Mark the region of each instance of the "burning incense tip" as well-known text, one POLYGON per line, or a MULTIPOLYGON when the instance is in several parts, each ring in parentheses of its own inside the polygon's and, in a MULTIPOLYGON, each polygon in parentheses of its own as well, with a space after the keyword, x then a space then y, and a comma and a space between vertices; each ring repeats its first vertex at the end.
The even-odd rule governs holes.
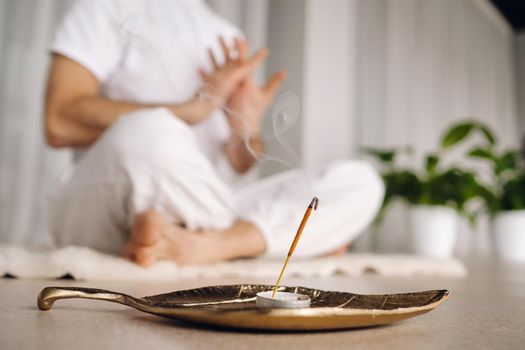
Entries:
POLYGON ((309 206, 309 207, 315 209, 313 210, 317 210, 319 202, 319 199, 316 197, 314 197, 311 202, 309 206))
POLYGON ((277 290, 284 272, 291 257, 296 247, 301 235, 303 230, 310 215, 312 210, 317 210, 319 201, 318 197, 314 197, 310 203, 304 215, 297 232, 290 248, 288 254, 277 281, 274 288, 272 295, 272 299, 273 299, 277 290))

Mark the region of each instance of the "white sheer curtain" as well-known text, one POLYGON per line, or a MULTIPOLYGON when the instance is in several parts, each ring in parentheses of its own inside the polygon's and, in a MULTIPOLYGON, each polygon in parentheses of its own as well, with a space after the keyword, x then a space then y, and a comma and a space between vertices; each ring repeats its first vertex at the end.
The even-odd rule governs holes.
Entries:
POLYGON ((471 116, 481 120, 493 127, 505 145, 515 145, 517 141, 515 88, 513 58, 513 34, 501 18, 498 23, 497 13, 483 8, 489 6, 485 1, 469 0, 361 0, 359 4, 359 80, 357 85, 359 117, 356 138, 360 144, 392 146, 411 143, 424 152, 435 146, 441 130, 455 120, 471 116))
MULTIPOLYGON (((493 128, 503 146, 517 146, 519 142, 515 93, 515 76, 513 60, 513 34, 507 24, 486 0, 361 0, 358 4, 358 76, 355 90, 357 94, 355 138, 359 145, 386 147, 412 145, 416 151, 413 164, 421 164, 421 155, 435 148, 442 131, 453 121, 471 117, 483 121, 493 128)), ((404 248, 403 237, 405 230, 403 222, 403 213, 399 210, 384 227, 384 233, 377 238, 379 244, 389 250, 404 248)), ((474 244, 487 239, 477 232, 475 237, 463 234, 463 248, 468 248, 470 239, 474 244)))
POLYGON ((47 47, 60 12, 64 5, 64 0, 19 0, 15 1, 0 0, 0 242, 45 244, 47 240, 45 218, 46 196, 57 182, 58 175, 66 168, 68 160, 67 152, 50 151, 44 145, 42 129, 42 111, 43 89, 48 61, 47 47))
MULTIPOLYGON (((47 48, 63 11, 73 1, 67 0, 0 0, 0 243, 5 242, 23 244, 46 245, 50 243, 46 220, 47 200, 49 194, 56 190, 60 177, 68 168, 71 162, 70 151, 51 150, 45 146, 42 128, 42 107, 45 80, 49 59, 47 48)), ((266 44, 267 0, 242 1, 238 0, 211 0, 209 5, 216 11, 239 26, 255 48, 266 44)), ((256 73, 262 78, 264 69, 256 73)))

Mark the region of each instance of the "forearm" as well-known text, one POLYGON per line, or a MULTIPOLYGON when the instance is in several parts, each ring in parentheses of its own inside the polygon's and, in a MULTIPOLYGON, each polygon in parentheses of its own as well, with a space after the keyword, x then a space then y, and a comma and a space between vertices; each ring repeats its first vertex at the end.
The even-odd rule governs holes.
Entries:
POLYGON ((165 107, 169 109, 175 116, 180 118, 189 124, 195 123, 201 120, 213 111, 215 107, 211 103, 195 99, 183 104, 176 105, 146 104, 123 101, 118 101, 112 100, 102 97, 94 96, 96 97, 83 97, 64 104, 59 108, 48 107, 47 120, 48 140, 51 145, 57 147, 83 147, 88 146, 95 142, 101 134, 117 120, 120 116, 135 110, 146 108, 165 107))
POLYGON ((60 112, 65 120, 68 120, 80 126, 97 130, 103 131, 113 124, 118 117, 129 112, 143 108, 154 107, 154 105, 136 103, 124 101, 116 101, 101 97, 85 97, 76 100, 64 105, 60 112))
POLYGON ((205 99, 196 97, 183 104, 148 104, 113 100, 100 96, 100 83, 93 74, 80 64, 62 55, 53 54, 52 63, 49 74, 46 96, 45 117, 45 127, 47 140, 50 145, 56 147, 76 147, 89 146, 110 126, 122 115, 138 109, 157 107, 165 107, 171 110, 174 115, 190 124, 195 123, 205 118, 215 110, 220 102, 215 99, 205 99))
POLYGON ((46 125, 47 123, 48 137, 51 144, 56 147, 78 147, 87 146, 93 143, 120 115, 146 106, 134 103, 119 101, 113 101, 105 98, 97 97, 82 97, 63 104, 60 107, 48 106, 46 125))
POLYGON ((254 165, 257 160, 257 157, 263 152, 264 146, 260 136, 254 136, 243 139, 233 135, 225 147, 225 153, 231 165, 235 170, 237 172, 241 174, 246 172, 254 165))

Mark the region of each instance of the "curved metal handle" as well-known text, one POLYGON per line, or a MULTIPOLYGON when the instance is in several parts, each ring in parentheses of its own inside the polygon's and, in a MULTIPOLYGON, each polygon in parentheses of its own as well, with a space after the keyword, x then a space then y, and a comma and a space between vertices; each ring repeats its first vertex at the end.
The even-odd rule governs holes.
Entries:
POLYGON ((131 297, 125 294, 99 289, 75 287, 46 287, 38 294, 37 303, 40 310, 49 310, 56 300, 62 299, 77 298, 101 300, 105 301, 114 302, 126 305, 126 300, 131 297))

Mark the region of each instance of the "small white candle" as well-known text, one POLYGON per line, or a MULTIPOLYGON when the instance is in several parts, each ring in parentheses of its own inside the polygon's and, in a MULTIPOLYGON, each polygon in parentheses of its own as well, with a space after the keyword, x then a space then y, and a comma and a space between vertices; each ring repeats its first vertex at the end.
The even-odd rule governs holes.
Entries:
POLYGON ((272 291, 263 292, 257 293, 256 303, 257 307, 266 308, 306 308, 310 307, 310 297, 306 295, 296 293, 284 292, 276 292, 274 298, 272 298, 272 291))

